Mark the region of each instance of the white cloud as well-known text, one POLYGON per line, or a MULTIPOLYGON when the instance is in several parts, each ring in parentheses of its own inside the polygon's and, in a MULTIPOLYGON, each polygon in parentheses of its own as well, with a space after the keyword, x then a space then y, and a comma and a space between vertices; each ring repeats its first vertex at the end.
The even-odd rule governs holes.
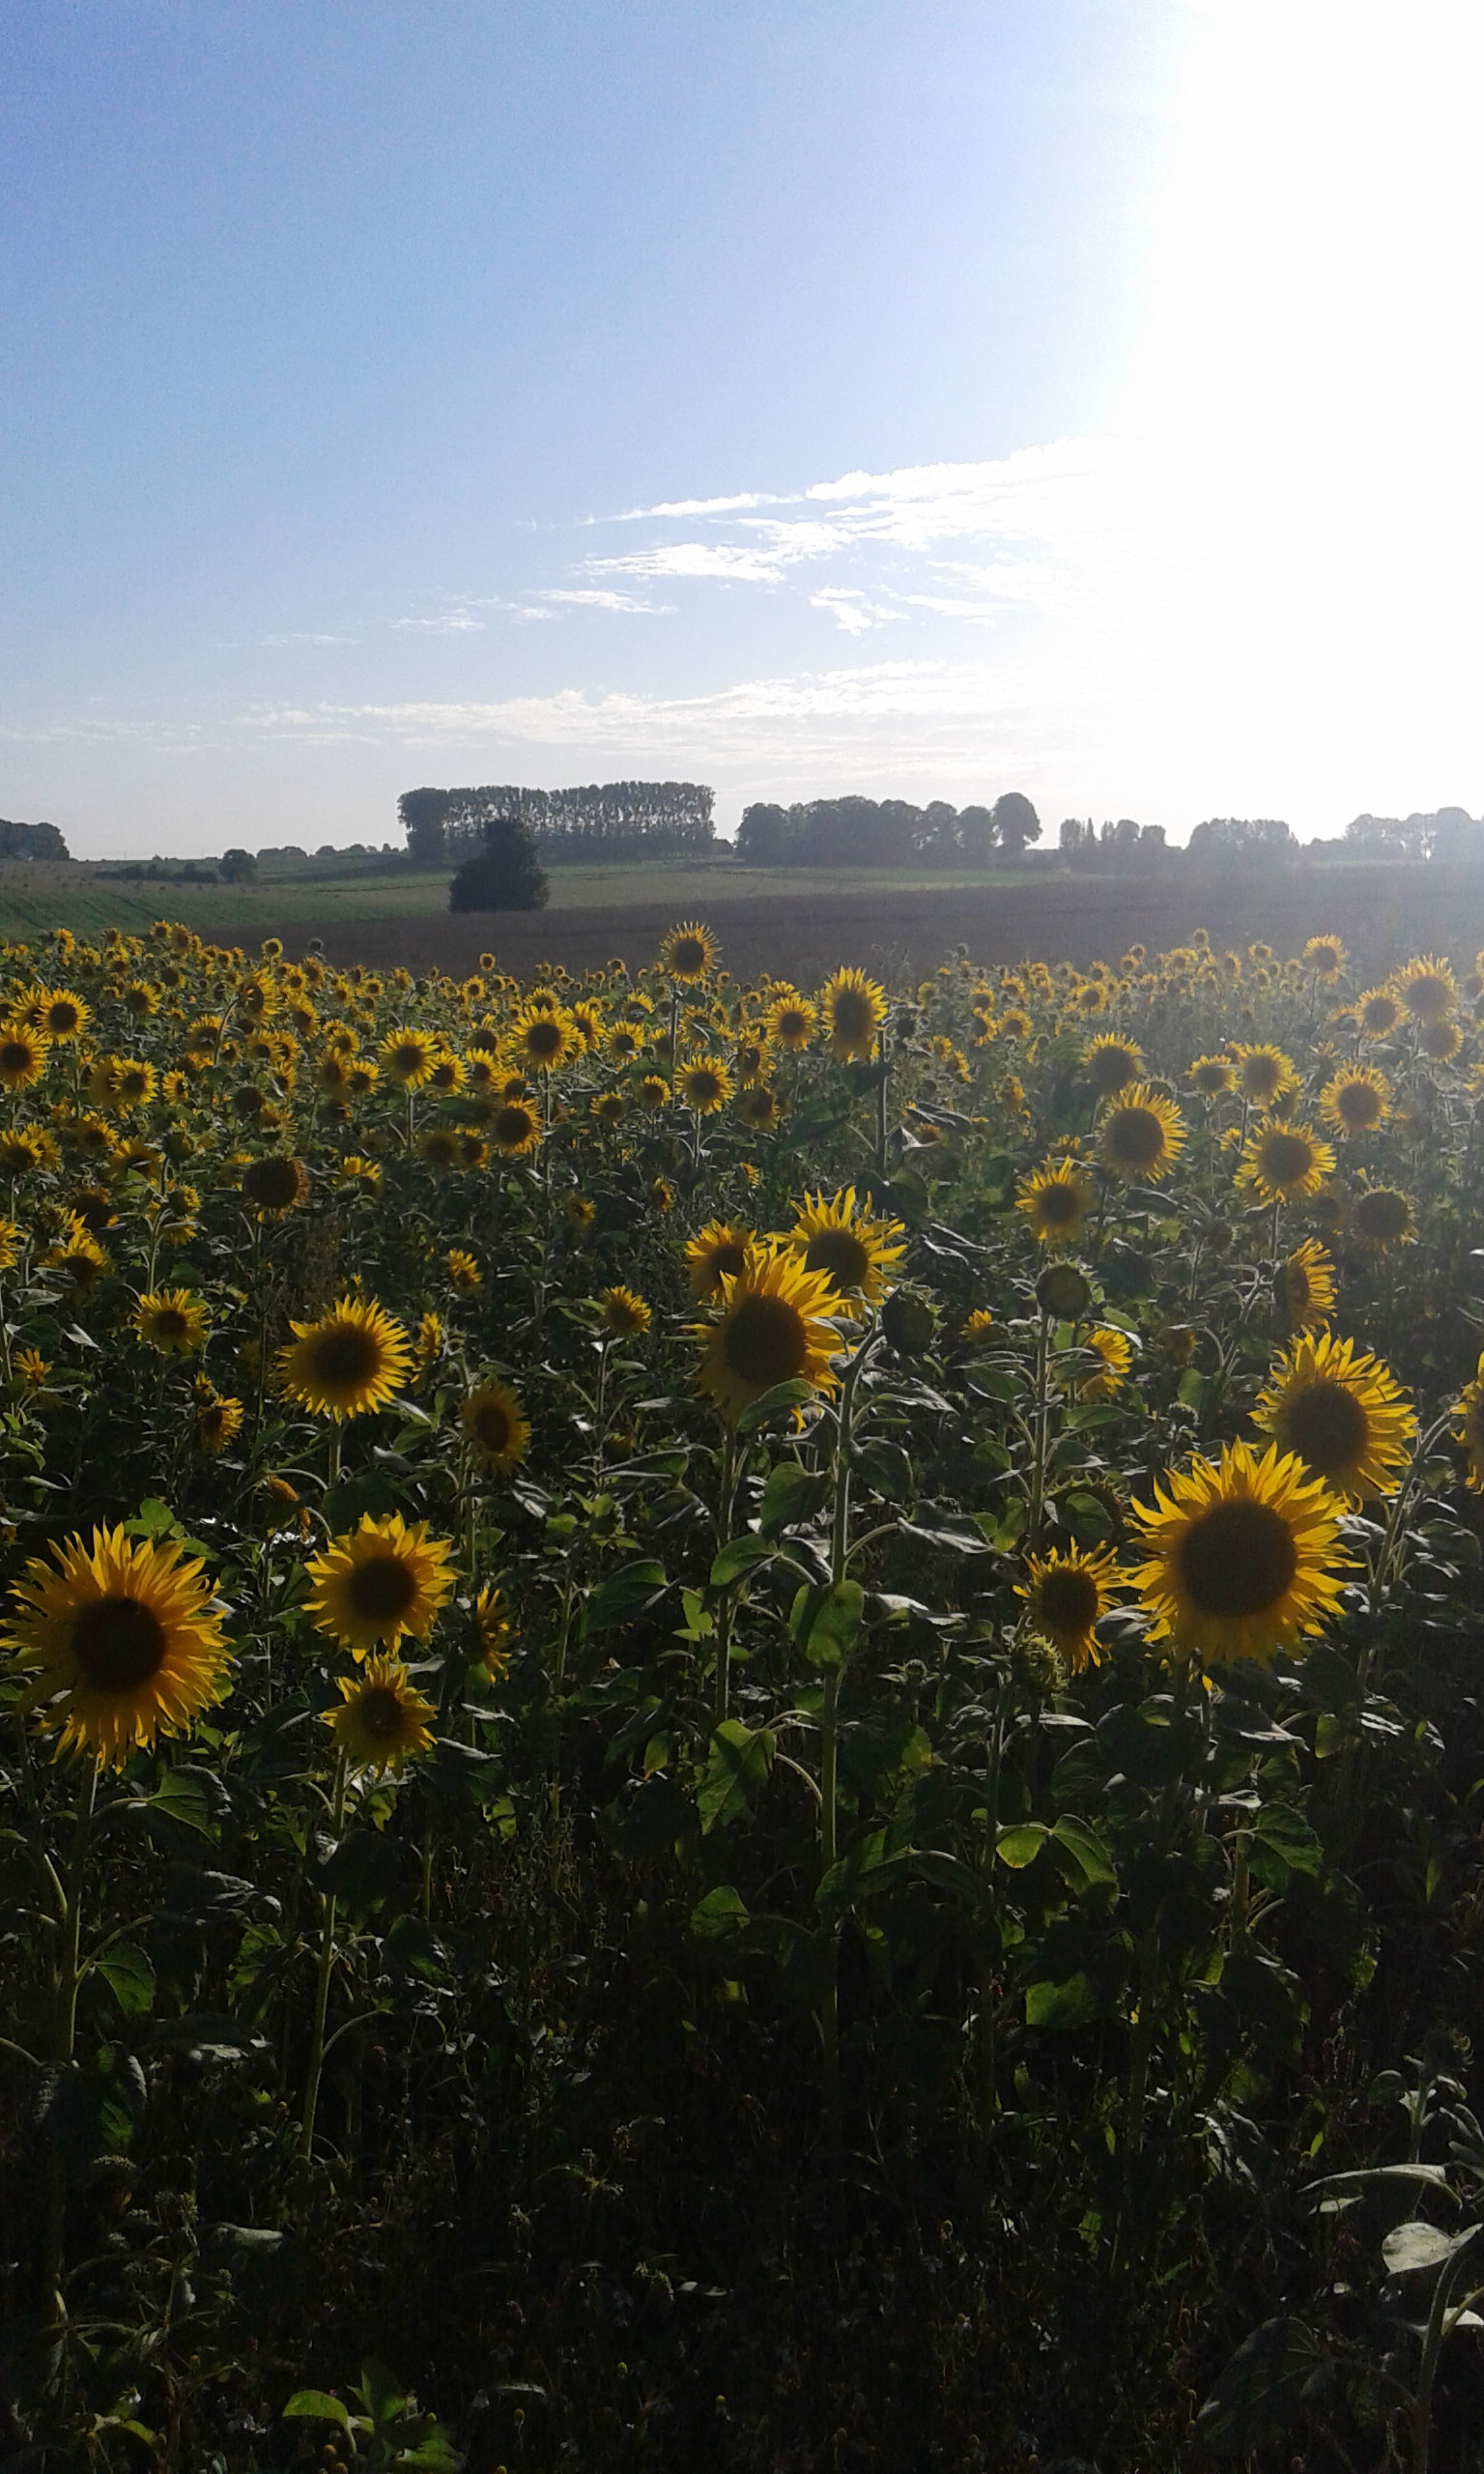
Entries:
POLYGON ((863 634, 890 621, 894 614, 890 611, 868 602, 863 593, 851 588, 825 588, 811 596, 811 606, 827 612, 843 631, 852 635, 863 634))
POLYGON ((307 645, 322 646, 336 646, 350 644, 358 640, 351 636, 306 631, 292 631, 264 637, 258 641, 264 648, 290 648, 307 645))
POLYGON ((589 607, 615 614, 655 616, 668 615, 669 606, 648 601, 623 591, 595 589, 544 590, 536 596, 540 603, 566 606, 589 607))
POLYGON ((483 631, 487 625, 487 620, 474 615, 473 609, 468 606, 460 606, 433 616, 424 617, 413 616, 393 619, 390 623, 395 629, 437 634, 452 634, 483 631))

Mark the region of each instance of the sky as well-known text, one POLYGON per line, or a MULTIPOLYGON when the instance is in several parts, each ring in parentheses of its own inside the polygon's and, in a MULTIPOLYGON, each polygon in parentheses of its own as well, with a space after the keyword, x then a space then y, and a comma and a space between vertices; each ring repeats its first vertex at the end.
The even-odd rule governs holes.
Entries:
POLYGON ((0 814, 58 823, 76 856, 398 840, 396 796, 411 786, 681 778, 711 782, 725 832, 750 801, 858 792, 966 803, 1023 789, 1043 817, 1131 815, 1180 840, 1206 815, 1285 816, 1304 837, 1340 833, 1352 815, 1484 804, 1483 187, 1476 175, 1484 21, 1477 0, 0 0, 0 814))

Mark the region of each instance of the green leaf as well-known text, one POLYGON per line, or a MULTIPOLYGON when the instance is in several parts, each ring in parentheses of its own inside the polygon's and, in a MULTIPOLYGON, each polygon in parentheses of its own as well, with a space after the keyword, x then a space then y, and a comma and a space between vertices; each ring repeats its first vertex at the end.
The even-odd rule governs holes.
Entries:
POLYGON ((1063 1814, 1053 1826, 1051 1836, 1064 1874, 1074 1888, 1110 1888, 1116 1893, 1118 1886, 1117 1874, 1102 1839, 1092 1826, 1074 1816, 1063 1814))
MULTIPOLYGON (((1297 1872, 1318 1879, 1323 1871, 1323 1851, 1319 1840, 1302 1815, 1289 1807, 1278 1805, 1265 1807, 1253 1821, 1251 1833, 1255 1855, 1258 1848, 1268 1850, 1288 1872, 1297 1872)), ((1270 1886, 1283 1887, 1282 1879, 1270 1886)))
POLYGON ((731 1539, 714 1558, 709 1574, 709 1586, 718 1589, 728 1588, 773 1558, 775 1549, 766 1538, 747 1534, 731 1539))
POLYGON ((1299 2320, 1282 2317, 1264 2322, 1245 2339, 1222 2373, 1197 2420, 1198 2436, 1212 2455, 1229 2458, 1245 2457, 1286 2430, 1297 2415, 1304 2388, 1325 2359, 1318 2338, 1299 2320))
POLYGON ((166 1769, 154 1793, 146 1800, 146 1809, 204 1836, 215 1835, 207 1794, 202 1784, 184 1768, 166 1769))
POLYGON ((144 1951, 131 1944, 115 1944, 107 1953, 94 1962, 94 1970, 108 1985, 125 2017, 145 2016, 152 2007, 156 1981, 153 1968, 144 1951))
POLYGON ((634 1615, 654 1602, 668 1585, 664 1567, 652 1559, 641 1559, 625 1567, 594 1588, 587 1601, 585 1613, 586 1631, 590 1634, 632 1619, 634 1615))
POLYGON ((153 2047, 182 2053, 191 2060, 240 2063, 268 2055, 269 2039, 259 2028, 219 2013, 193 2013, 178 2019, 157 2023, 148 2040, 153 2047))
POLYGON ((865 1596, 860 1584, 847 1579, 827 1587, 806 1585, 796 1596, 791 1614, 792 1634, 810 1664, 826 1669, 842 1667, 859 1633, 865 1596))
POLYGON ((1411 2220, 1394 2229, 1383 2242, 1383 2258, 1390 2275, 1403 2275, 1441 2267, 1469 2245, 1480 2229, 1478 2222, 1451 2236, 1422 2220, 1411 2220))
POLYGON ((351 2418, 347 2408, 339 2399, 318 2389, 306 2389, 296 2393, 283 2409, 283 2418, 316 2419, 332 2422, 349 2435, 351 2429, 351 2418))
POLYGON ((1027 2026, 1055 2029, 1071 2029, 1087 2024, 1099 2015, 1100 2004, 1097 1991, 1085 1972, 1079 1971, 1062 1981, 1042 1980, 1030 1984, 1025 1993, 1025 2011, 1027 2026))
POLYGON ((701 1940, 718 1940, 742 1928, 752 1919, 742 1896, 733 1885, 725 1884, 712 1888, 691 1911, 690 1925, 693 1936, 701 1940))
POLYGON ((1045 1844, 1050 1834, 1045 1826, 1038 1823, 1029 1823, 1008 1827, 1000 1831, 996 1842, 995 1853, 999 1859, 1012 1869, 1024 1869, 1030 1865, 1045 1844))
POLYGON ((786 1529, 810 1519, 820 1509, 830 1492, 829 1473, 813 1472, 787 1460, 771 1469, 763 1490, 760 1511, 760 1527, 763 1539, 777 1538, 786 1529))
POLYGON ((734 1718, 722 1721, 712 1738, 710 1753, 697 1798, 702 1831, 706 1834, 746 1813, 770 1773, 774 1752, 773 1737, 766 1731, 753 1731, 734 1718))
POLYGON ((801 1379, 796 1378, 775 1386, 740 1413, 736 1421, 736 1431, 739 1436, 750 1436, 774 1418, 806 1405, 815 1397, 814 1387, 801 1379))

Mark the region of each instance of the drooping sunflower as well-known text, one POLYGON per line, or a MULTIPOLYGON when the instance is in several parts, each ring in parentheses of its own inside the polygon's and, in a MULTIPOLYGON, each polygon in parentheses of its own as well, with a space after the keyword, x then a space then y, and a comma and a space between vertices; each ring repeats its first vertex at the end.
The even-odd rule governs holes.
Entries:
POLYGON ((48 1168, 54 1168, 60 1164, 60 1154, 53 1138, 44 1129, 32 1126, 7 1128, 0 1136, 0 1176, 14 1179, 48 1168))
POLYGON ((1223 1448, 1218 1465, 1198 1456, 1189 1471, 1169 1473, 1167 1490, 1156 1482, 1154 1506, 1133 1505, 1148 1559, 1127 1575, 1152 1614, 1151 1640, 1168 1639, 1178 1655, 1200 1654, 1208 1663, 1252 1658, 1265 1663, 1321 1627, 1339 1602, 1345 1562, 1337 1542, 1342 1505, 1322 1482, 1309 1479, 1299 1459, 1271 1447, 1260 1456, 1244 1442, 1223 1448))
POLYGON ((1127 1335, 1113 1327, 1098 1326, 1087 1332, 1080 1344, 1093 1352, 1099 1362, 1098 1368, 1078 1385, 1078 1397, 1086 1402, 1109 1398, 1121 1385, 1132 1363, 1132 1345, 1127 1335))
POLYGON ((482 1286, 483 1277, 475 1257, 466 1249, 450 1248, 445 1253, 445 1269, 450 1285, 460 1294, 470 1296, 476 1294, 482 1286))
POLYGON ((1317 979, 1326 984, 1331 984, 1340 976, 1346 958, 1346 950, 1338 936, 1321 935, 1308 937, 1302 950, 1302 961, 1307 964, 1317 979))
POLYGON ((440 1360, 446 1344, 446 1336, 442 1318, 436 1312, 429 1310, 419 1317, 414 1341, 414 1353, 418 1369, 424 1372, 440 1360))
POLYGON ((1276 1279, 1276 1304, 1286 1323, 1301 1332, 1323 1327, 1333 1308, 1336 1295, 1334 1265, 1323 1246, 1313 1239, 1302 1242, 1279 1268, 1276 1279))
POLYGON ((1082 1165, 1072 1158, 1045 1162, 1017 1189, 1016 1209, 1026 1216, 1037 1238, 1046 1245, 1071 1245, 1077 1243, 1085 1228, 1094 1198, 1093 1182, 1082 1165))
POLYGON ((449 1541, 428 1538, 425 1522, 407 1524, 399 1512, 376 1517, 364 1513, 357 1531, 334 1539, 303 1567, 313 1588, 305 1605, 317 1629, 360 1658, 379 1645, 392 1652, 404 1635, 425 1639, 454 1584, 449 1541))
POLYGON ((1325 1087, 1319 1102, 1321 1117, 1342 1136, 1355 1137, 1374 1130, 1384 1122, 1390 1108, 1390 1086, 1385 1077, 1373 1067, 1355 1064, 1339 1071, 1325 1087))
POLYGON ((810 1000, 791 992, 777 997, 770 1006, 764 1021, 769 1042, 790 1054, 797 1054, 807 1049, 817 1025, 817 1010, 810 1000))
POLYGON ((823 1192, 806 1195, 787 1239, 808 1274, 819 1274, 828 1281, 835 1310, 855 1316, 861 1304, 878 1305, 885 1295, 891 1274, 904 1252, 905 1229, 894 1219, 878 1219, 857 1204, 855 1189, 850 1186, 826 1200, 823 1192))
POLYGON ((437 1041, 427 1032, 414 1025, 405 1025, 388 1033, 382 1042, 378 1053, 381 1067, 400 1088, 416 1091, 430 1079, 439 1050, 437 1041))
POLYGON ((1167 1174, 1184 1141, 1184 1123, 1176 1106, 1147 1085, 1131 1085, 1104 1108, 1099 1125, 1100 1156, 1113 1174, 1126 1181, 1160 1180, 1167 1174))
POLYGON ((516 1394, 506 1386, 492 1379, 474 1386, 460 1405, 460 1419, 467 1444, 476 1460, 493 1475, 506 1475, 520 1463, 528 1449, 530 1427, 516 1394))
POLYGON ((195 1421, 198 1447, 210 1457, 219 1456, 237 1436, 243 1424, 243 1413, 241 1399, 216 1394, 214 1388, 208 1386, 204 1396, 198 1392, 195 1421))
POLYGON ((497 1149, 507 1158, 521 1157, 534 1150, 541 1140, 541 1122, 536 1110, 526 1101, 517 1099, 503 1102, 490 1118, 488 1132, 497 1149))
POLYGON ((406 1331, 377 1302, 344 1297, 328 1313, 314 1321, 289 1323, 296 1340, 278 1353, 281 1389, 303 1407, 338 1421, 378 1409, 394 1395, 411 1370, 411 1352, 406 1331))
POLYGON ((1372 1354, 1327 1332, 1301 1336, 1273 1366, 1253 1410, 1254 1423, 1285 1453, 1297 1454, 1311 1477, 1323 1480, 1335 1493, 1359 1503, 1394 1494, 1416 1439, 1417 1421, 1392 1374, 1372 1354))
POLYGON ((820 1011, 833 1054, 841 1062, 871 1057, 878 1029, 885 1018, 887 1000, 880 985, 855 968, 841 968, 831 977, 820 993, 820 1011))
POLYGON ((731 1095, 732 1085, 728 1069, 719 1061, 701 1057, 681 1068, 675 1079, 675 1096, 700 1115, 714 1114, 731 1095))
POLYGON ((55 1568, 34 1558, 14 1593, 16 1609, 6 1630, 5 1641, 30 1678, 22 1707, 42 1712, 42 1725, 60 1731, 59 1755, 74 1749, 91 1751, 99 1767, 122 1768, 136 1745, 152 1746, 158 1732, 182 1733, 197 1713, 219 1697, 228 1653, 201 1558, 186 1561, 179 1541, 127 1539, 121 1527, 95 1529, 89 1543, 78 1533, 51 1548, 55 1568))
POLYGON ((463 1151, 459 1129, 450 1126, 437 1125, 423 1130, 417 1136, 416 1152, 423 1165, 441 1175, 455 1171, 463 1164, 463 1151))
POLYGON ((1275 1118, 1261 1126, 1244 1146, 1237 1177, 1238 1184, 1251 1191, 1261 1204, 1286 1203, 1316 1193, 1333 1170, 1335 1162, 1333 1147, 1318 1138, 1306 1125, 1275 1118))
POLYGON ((723 1280, 741 1274, 756 1241, 754 1232, 748 1227, 716 1220, 705 1224, 687 1244, 684 1258, 692 1298, 698 1305, 720 1295, 723 1280))
POLYGON ((1402 1017, 1402 1007, 1391 987, 1382 986, 1365 992, 1358 1000, 1356 1010, 1361 1030, 1367 1037, 1384 1038, 1395 1029, 1402 1017))
POLYGON ((207 1308, 184 1289, 173 1289, 141 1295, 134 1317, 136 1334, 143 1343, 163 1355, 196 1353, 205 1343, 209 1322, 207 1308))
POLYGON ((512 1026, 512 1053, 526 1070, 551 1073, 562 1068, 574 1054, 582 1052, 582 1043, 567 1014, 559 1008, 548 1009, 529 1003, 518 1015, 512 1026))
POLYGON ((1143 1051, 1138 1043, 1130 1038, 1110 1034, 1098 1036, 1088 1046, 1083 1062, 1083 1075, 1096 1096, 1108 1098, 1138 1081, 1144 1067, 1143 1051))
POLYGON ((16 1350, 14 1362, 15 1377, 27 1392, 36 1394, 44 1388, 50 1372, 50 1363, 34 1346, 16 1350))
POLYGON ((1298 1086, 1298 1078, 1291 1060, 1281 1050, 1267 1044, 1239 1045, 1236 1050, 1238 1083, 1243 1098, 1263 1108, 1270 1108, 1283 1096, 1298 1086))
POLYGON ((0 1087, 14 1093, 40 1081, 45 1073, 50 1044, 44 1033, 21 1021, 13 1020, 0 1024, 0 1087))
POLYGON ((619 1338, 641 1337, 649 1330, 652 1318, 650 1307, 634 1290, 621 1283, 601 1290, 596 1301, 602 1310, 604 1324, 610 1335, 619 1338))
POLYGON ((305 1161, 286 1154, 271 1154, 252 1160, 243 1170, 240 1189, 244 1202, 264 1219, 281 1219, 303 1204, 309 1193, 309 1176, 305 1161))
POLYGON ((781 1121, 784 1111, 776 1091, 768 1084, 758 1082, 741 1093, 736 1106, 736 1114, 739 1121, 755 1134, 772 1131, 781 1121))
POLYGON ((1399 1000, 1413 1020, 1422 1024, 1439 1023, 1457 1012, 1459 990, 1447 961, 1428 954, 1413 958, 1394 974, 1391 985, 1399 1000))
POLYGON ((700 923, 693 921, 672 927, 663 939, 660 950, 660 967, 668 977, 683 985, 694 985, 704 979, 719 958, 720 948, 711 931, 700 923))
POLYGON ((1466 1482, 1472 1490, 1484 1493, 1484 1355, 1480 1356, 1474 1381, 1465 1387, 1453 1410, 1459 1424, 1453 1428, 1453 1439, 1463 1448, 1466 1457, 1466 1482))
POLYGON ((1027 1558, 1025 1582, 1016 1585, 1015 1594, 1026 1601, 1030 1626, 1054 1646, 1072 1674, 1081 1673, 1099 1654, 1094 1637, 1096 1625, 1113 1602, 1116 1568, 1115 1557, 1106 1548, 1086 1554, 1074 1548, 1066 1557, 1056 1550, 1027 1558))
POLYGON ((1411 1241, 1414 1220, 1409 1196, 1395 1188, 1371 1188, 1356 1196, 1350 1209, 1348 1226, 1351 1237, 1366 1253, 1383 1254, 1411 1241))
POLYGON ((785 1381, 803 1380, 818 1393, 835 1389, 837 1380, 829 1362, 842 1343, 827 1316, 837 1309, 830 1281, 821 1274, 808 1272, 791 1247, 779 1246, 754 1251, 738 1275, 722 1279, 720 1314, 694 1328, 704 1346, 698 1377, 699 1388, 716 1401, 729 1419, 785 1381))
POLYGON ((339 1708, 323 1713, 323 1722, 330 1728, 352 1772, 368 1769, 400 1771, 411 1757, 430 1749, 435 1740, 429 1724, 436 1716, 436 1709, 413 1686, 405 1665, 389 1655, 378 1655, 371 1658, 355 1677, 335 1679, 343 1700, 339 1708))
POLYGON ((43 1263, 61 1272, 70 1281, 74 1295, 86 1295, 108 1266, 109 1259, 104 1250, 82 1220, 74 1214, 69 1214, 62 1235, 43 1256, 43 1263))

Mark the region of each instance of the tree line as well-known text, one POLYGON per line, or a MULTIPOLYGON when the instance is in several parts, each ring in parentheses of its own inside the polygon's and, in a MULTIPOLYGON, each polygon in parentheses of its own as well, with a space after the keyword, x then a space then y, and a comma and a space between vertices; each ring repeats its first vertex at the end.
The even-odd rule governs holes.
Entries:
POLYGON ((1017 858, 1042 830, 1034 805, 1022 792, 1005 792, 991 806, 971 805, 959 810, 941 800, 923 807, 899 799, 876 800, 857 794, 792 804, 756 803, 745 810, 737 832, 736 852, 744 866, 823 868, 827 867, 907 868, 919 866, 987 865, 1000 854, 1017 858))
POLYGON ((0 819, 0 860, 68 861, 71 855, 62 832, 50 822, 43 821, 32 823, 0 819))
POLYGON ((488 823, 514 819, 528 829, 542 860, 551 864, 640 860, 709 851, 715 844, 714 794, 709 786, 688 782, 624 781, 552 791, 516 785, 443 790, 425 788, 403 793, 397 807, 413 863, 429 867, 461 862, 483 851, 488 823))

